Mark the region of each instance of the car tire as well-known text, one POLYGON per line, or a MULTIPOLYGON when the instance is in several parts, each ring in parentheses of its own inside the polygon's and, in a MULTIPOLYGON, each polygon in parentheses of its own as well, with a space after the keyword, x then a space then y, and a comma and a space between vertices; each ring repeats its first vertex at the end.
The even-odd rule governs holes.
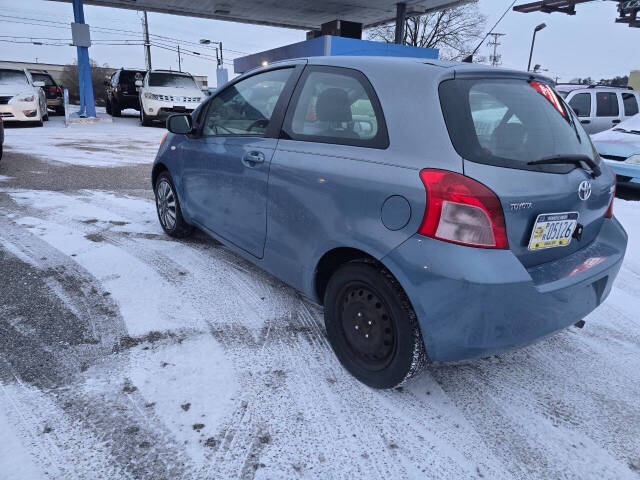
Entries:
POLYGON ((56 107, 55 111, 57 116, 63 116, 65 115, 65 111, 64 107, 56 107))
POLYGON ((115 99, 112 99, 111 106, 111 115, 114 117, 121 117, 121 109, 118 103, 115 99))
POLYGON ((140 110, 140 121, 142 126, 152 126, 152 122, 146 114, 145 116, 144 110, 142 107, 140 110))
POLYGON ((181 211, 181 208, 174 184, 168 172, 164 171, 157 178, 154 188, 158 218, 163 229, 169 236, 176 238, 184 238, 190 236, 193 232, 194 228, 185 221, 181 211))
POLYGON ((3 153, 3 146, 4 145, 0 144, 0 160, 2 159, 3 153))
POLYGON ((417 318, 408 298, 398 282, 387 269, 376 263, 365 261, 353 261, 342 266, 332 275, 327 286, 324 299, 326 332, 331 345, 340 362, 356 379, 373 388, 384 389, 398 387, 421 371, 427 362, 423 339, 417 318))
POLYGON ((49 116, 48 111, 43 117, 43 121, 49 121, 49 116))
POLYGON ((106 113, 109 115, 112 115, 111 104, 111 100, 108 98, 107 97, 105 104, 106 113))

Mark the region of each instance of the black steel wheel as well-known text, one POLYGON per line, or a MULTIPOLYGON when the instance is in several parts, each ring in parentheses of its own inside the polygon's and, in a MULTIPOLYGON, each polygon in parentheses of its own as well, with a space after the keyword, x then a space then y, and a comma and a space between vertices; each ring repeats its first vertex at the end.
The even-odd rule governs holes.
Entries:
POLYGON ((373 371, 381 370, 388 366, 392 359, 396 348, 396 325, 385 302, 367 284, 359 282, 350 282, 343 287, 340 293, 342 332, 353 356, 358 358, 364 367, 373 371))
POLYGON ((325 294, 325 324, 329 340, 337 356, 345 368, 360 381, 374 388, 392 388, 400 385, 418 373, 426 363, 426 355, 423 340, 416 316, 406 295, 396 279, 381 264, 365 261, 352 261, 340 267, 330 279, 325 294))

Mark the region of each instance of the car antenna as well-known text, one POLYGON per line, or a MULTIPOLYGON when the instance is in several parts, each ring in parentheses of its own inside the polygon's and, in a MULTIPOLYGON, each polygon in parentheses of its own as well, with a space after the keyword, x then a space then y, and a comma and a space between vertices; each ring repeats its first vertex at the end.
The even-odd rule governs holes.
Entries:
POLYGON ((514 0, 511 4, 505 11, 495 24, 484 37, 482 40, 472 52, 471 54, 470 54, 461 61, 464 63, 473 63, 473 57, 485 41, 491 34, 515 4, 517 0, 514 0))

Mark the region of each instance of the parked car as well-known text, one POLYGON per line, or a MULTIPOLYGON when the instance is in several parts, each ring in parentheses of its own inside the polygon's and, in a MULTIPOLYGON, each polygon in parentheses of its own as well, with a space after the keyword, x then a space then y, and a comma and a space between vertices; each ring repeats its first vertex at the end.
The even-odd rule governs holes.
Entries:
POLYGON ((26 122, 33 123, 38 126, 42 126, 42 122, 48 120, 48 115, 45 95, 43 89, 44 83, 40 81, 34 81, 30 73, 24 69, 0 69, 0 115, 5 121, 18 122, 26 122))
POLYGON ((171 113, 191 113, 200 103, 204 99, 204 94, 198 86, 194 78, 188 73, 163 70, 153 70, 148 72, 143 81, 138 83, 140 90, 140 116, 141 124, 147 126, 158 120, 165 121, 171 113))
POLYGON ((3 153, 4 133, 4 127, 2 117, 0 117, 0 160, 2 159, 3 153))
POLYGON ((109 80, 105 81, 105 103, 107 113, 115 117, 120 117, 123 109, 131 109, 140 110, 139 89, 135 82, 142 80, 147 72, 137 69, 127 69, 121 68, 112 74, 109 80))
POLYGON ((45 94, 47 108, 55 111, 56 115, 64 115, 65 111, 62 89, 60 87, 49 73, 45 70, 29 70, 34 81, 43 82, 44 86, 42 88, 45 94))
POLYGON ((628 182, 634 179, 640 179, 640 113, 622 123, 612 129, 596 134, 591 137, 595 146, 605 163, 612 168, 616 175, 619 182, 628 182))
POLYGON ((427 360, 447 362, 491 355, 525 345, 577 323, 607 298, 626 251, 627 234, 613 215, 614 175, 601 165, 592 143, 570 108, 555 93, 550 80, 527 72, 499 71, 484 66, 412 59, 364 57, 318 57, 270 64, 231 81, 191 115, 171 115, 151 173, 160 224, 168 236, 185 237, 197 227, 323 306, 328 339, 341 363, 359 380, 377 389, 395 387, 417 373, 427 360))
MULTIPOLYGON (((625 120, 639 113, 640 93, 630 87, 626 88, 593 85, 580 88, 573 88, 566 94, 565 101, 571 106, 578 116, 588 134, 594 134, 611 128, 625 120)), ((556 89, 561 90, 568 87, 556 86, 556 89)))

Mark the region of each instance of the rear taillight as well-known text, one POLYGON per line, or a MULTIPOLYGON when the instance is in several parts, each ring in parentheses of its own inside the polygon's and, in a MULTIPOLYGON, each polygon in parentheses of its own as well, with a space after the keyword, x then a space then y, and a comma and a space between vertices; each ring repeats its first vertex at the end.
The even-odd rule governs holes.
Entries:
POLYGON ((439 170, 424 169, 419 173, 426 190, 426 205, 423 220, 418 233, 436 239, 463 245, 482 248, 508 249, 508 242, 503 211, 498 197, 486 186, 461 174, 439 170))
POLYGON ((617 178, 614 172, 612 171, 614 177, 613 194, 608 208, 605 214, 605 218, 612 218, 613 216, 613 212, 614 200, 616 195, 617 187, 617 178))

